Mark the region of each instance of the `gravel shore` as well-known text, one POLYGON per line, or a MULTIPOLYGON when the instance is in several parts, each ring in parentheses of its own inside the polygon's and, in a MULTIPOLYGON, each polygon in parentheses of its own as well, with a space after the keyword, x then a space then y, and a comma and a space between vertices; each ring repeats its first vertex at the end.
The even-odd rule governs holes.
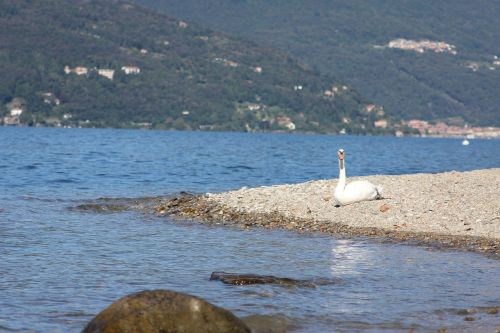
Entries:
POLYGON ((336 207, 333 195, 337 180, 319 180, 299 184, 240 189, 235 191, 191 197, 181 197, 159 204, 156 208, 157 214, 169 214, 198 219, 203 222, 241 226, 246 228, 255 227, 282 228, 310 232, 323 232, 354 236, 358 235, 382 237, 386 239, 404 240, 427 244, 435 244, 446 247, 454 247, 500 254, 500 168, 465 172, 451 172, 436 174, 421 174, 390 176, 383 175, 349 178, 347 182, 359 179, 365 179, 383 187, 383 199, 356 203, 351 205, 336 207))

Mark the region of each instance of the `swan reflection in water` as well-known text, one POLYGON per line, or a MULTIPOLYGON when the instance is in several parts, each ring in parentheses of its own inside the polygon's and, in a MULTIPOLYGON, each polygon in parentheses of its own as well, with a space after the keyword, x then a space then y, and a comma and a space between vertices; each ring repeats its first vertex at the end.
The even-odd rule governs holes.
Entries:
POLYGON ((331 272, 333 277, 337 277, 341 278, 343 277, 364 274, 371 270, 375 264, 373 258, 375 254, 362 243, 346 239, 342 239, 335 241, 332 250, 331 272))

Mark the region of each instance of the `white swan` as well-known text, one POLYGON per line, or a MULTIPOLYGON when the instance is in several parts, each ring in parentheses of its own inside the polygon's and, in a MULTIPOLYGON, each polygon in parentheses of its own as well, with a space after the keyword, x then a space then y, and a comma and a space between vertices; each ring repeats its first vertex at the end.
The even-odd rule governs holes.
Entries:
POLYGON ((370 182, 362 180, 363 181, 356 181, 346 184, 345 154, 344 150, 340 149, 338 152, 339 166, 339 178, 338 183, 335 189, 334 196, 338 205, 348 205, 356 202, 379 199, 381 198, 381 187, 375 185, 370 182))

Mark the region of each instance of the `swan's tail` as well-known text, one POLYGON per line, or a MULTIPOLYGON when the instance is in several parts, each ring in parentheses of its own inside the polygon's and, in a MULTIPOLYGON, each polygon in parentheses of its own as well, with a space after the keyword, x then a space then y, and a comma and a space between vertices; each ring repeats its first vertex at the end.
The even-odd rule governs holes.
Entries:
POLYGON ((377 193, 375 199, 382 199, 383 197, 383 187, 379 185, 375 186, 375 188, 377 193))

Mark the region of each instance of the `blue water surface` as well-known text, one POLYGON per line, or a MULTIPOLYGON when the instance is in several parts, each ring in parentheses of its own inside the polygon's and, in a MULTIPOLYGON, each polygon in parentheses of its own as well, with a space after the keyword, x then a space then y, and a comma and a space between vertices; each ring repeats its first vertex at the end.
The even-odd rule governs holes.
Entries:
POLYGON ((500 306, 500 267, 497 259, 478 254, 455 251, 440 251, 400 244, 385 244, 364 238, 350 239, 321 235, 302 235, 282 231, 256 230, 246 231, 199 225, 193 222, 181 222, 133 211, 103 214, 67 209, 98 198, 135 198, 169 195, 182 191, 198 193, 215 192, 249 186, 294 183, 317 179, 336 178, 338 171, 336 152, 340 147, 347 151, 348 175, 397 174, 426 172, 461 171, 500 166, 500 140, 473 140, 469 146, 462 146, 459 139, 412 138, 150 131, 101 129, 0 128, 0 331, 77 332, 98 312, 120 297, 139 290, 164 288, 194 294, 235 312, 238 316, 263 315, 284 319, 292 332, 331 332, 433 330, 444 328, 489 332, 500 323, 498 315, 476 314, 474 322, 463 321, 457 310, 500 306), (255 273, 332 282, 313 288, 285 288, 277 286, 229 286, 208 280, 211 272, 221 270, 243 273, 255 273))

